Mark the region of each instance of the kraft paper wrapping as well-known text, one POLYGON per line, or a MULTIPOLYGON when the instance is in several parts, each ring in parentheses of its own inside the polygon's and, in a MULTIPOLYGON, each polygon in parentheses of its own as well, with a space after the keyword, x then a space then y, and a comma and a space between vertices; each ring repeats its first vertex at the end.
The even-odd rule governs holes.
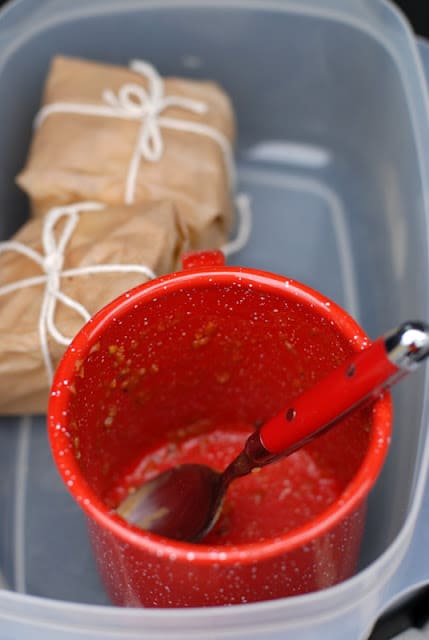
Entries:
POLYGON ((107 89, 117 97, 126 84, 134 86, 127 98, 128 110, 143 109, 142 117, 121 111, 123 117, 54 112, 46 116, 35 130, 26 166, 17 178, 18 185, 29 195, 33 214, 39 216, 53 206, 84 200, 91 200, 114 204, 160 199, 172 200, 189 229, 191 249, 219 248, 227 239, 232 223, 232 176, 220 144, 207 135, 188 131, 180 131, 162 125, 162 119, 202 125, 220 133, 232 148, 235 132, 234 112, 228 96, 216 83, 171 77, 160 79, 161 85, 142 74, 129 68, 59 56, 53 59, 46 83, 43 98, 43 106, 61 103, 109 108, 109 101, 103 98, 107 89), (168 101, 173 97, 190 100, 205 105, 205 113, 196 113, 191 109, 168 103, 156 111, 156 95, 163 89, 168 101), (131 161, 137 145, 141 147, 137 164, 134 185, 127 199, 126 186, 131 161), (158 142, 163 147, 157 160, 146 158, 144 146, 147 142, 149 147, 146 155, 156 154, 158 142), (135 85, 145 88, 145 96, 136 95, 135 85), (152 108, 156 112, 148 123, 147 114, 152 108))
MULTIPOLYGON (((180 267, 180 254, 188 248, 187 230, 171 201, 159 201, 130 206, 108 207, 94 211, 84 211, 79 214, 77 224, 64 250, 64 260, 61 270, 98 265, 144 265, 160 276, 180 267)), ((46 287, 42 283, 0 296, 0 414, 16 414, 45 413, 51 380, 46 369, 41 348, 39 325, 42 301, 46 287)), ((132 272, 115 272, 60 277, 60 291, 83 305, 90 315, 123 292, 147 280, 145 274, 132 272)), ((44 275, 43 268, 27 256, 10 249, 0 254, 0 288, 27 278, 44 275)), ((27 222, 11 240, 38 252, 48 260, 59 260, 55 253, 48 258, 41 241, 47 216, 40 216, 27 222)), ((72 338, 85 322, 80 315, 59 301, 55 310, 55 325, 63 335, 72 338)), ((52 367, 56 367, 65 349, 49 335, 48 342, 52 367)), ((55 226, 53 236, 58 240, 67 221, 61 218, 55 226)))

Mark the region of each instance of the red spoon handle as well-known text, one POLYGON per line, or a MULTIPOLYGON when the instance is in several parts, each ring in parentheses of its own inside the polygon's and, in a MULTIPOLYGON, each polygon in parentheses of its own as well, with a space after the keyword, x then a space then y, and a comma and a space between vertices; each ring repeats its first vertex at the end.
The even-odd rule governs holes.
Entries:
POLYGON ((287 454, 330 426, 356 406, 369 399, 374 398, 416 367, 419 361, 427 356, 427 334, 423 333, 424 347, 419 344, 421 329, 415 329, 416 324, 407 323, 394 332, 378 339, 367 348, 354 354, 314 386, 293 400, 290 405, 264 424, 259 431, 260 442, 267 451, 274 454, 287 454))

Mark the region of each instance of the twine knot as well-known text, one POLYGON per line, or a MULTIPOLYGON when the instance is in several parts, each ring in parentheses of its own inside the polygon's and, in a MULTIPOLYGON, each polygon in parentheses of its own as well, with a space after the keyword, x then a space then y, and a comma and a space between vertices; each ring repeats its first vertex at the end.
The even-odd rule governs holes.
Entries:
POLYGON ((164 145, 161 130, 160 116, 168 107, 177 107, 194 113, 201 114, 207 112, 207 105, 201 101, 179 96, 165 96, 164 81, 153 66, 141 60, 135 60, 130 63, 130 68, 145 77, 148 83, 147 89, 140 85, 133 83, 127 83, 120 88, 117 94, 110 90, 104 90, 103 95, 104 102, 114 109, 124 114, 128 114, 130 118, 141 120, 141 125, 137 145, 138 153, 150 162, 158 162, 163 155, 164 145))
POLYGON ((57 102, 44 105, 39 111, 33 123, 37 129, 48 116, 57 113, 67 113, 138 121, 140 124, 134 149, 128 168, 125 184, 124 203, 134 204, 138 172, 141 158, 151 162, 159 162, 164 152, 164 142, 161 129, 167 129, 205 136, 210 138, 218 144, 222 151, 230 184, 230 189, 234 192, 236 179, 234 160, 230 141, 224 133, 205 123, 176 117, 167 116, 163 113, 171 106, 196 114, 205 114, 209 108, 204 102, 183 96, 165 95, 165 88, 163 79, 152 65, 142 60, 135 60, 130 62, 131 69, 147 79, 147 88, 135 83, 125 83, 116 93, 109 88, 103 91, 101 104, 57 102))
POLYGON ((105 208, 103 204, 96 202, 84 202, 76 204, 52 208, 45 216, 42 231, 42 240, 43 254, 22 243, 15 241, 0 242, 0 253, 14 251, 25 256, 39 265, 44 275, 27 278, 0 287, 0 296, 5 295, 24 288, 39 285, 44 285, 44 293, 42 299, 39 317, 39 336, 43 357, 50 382, 53 376, 53 368, 48 345, 48 336, 52 338, 59 344, 66 346, 70 344, 72 337, 65 336, 57 327, 55 321, 56 308, 59 302, 73 310, 81 317, 83 323, 88 321, 91 316, 87 309, 80 303, 61 291, 61 278, 66 277, 104 273, 127 272, 139 273, 150 279, 156 278, 155 274, 148 266, 133 264, 120 264, 94 265, 64 270, 64 254, 68 243, 78 223, 81 212, 86 211, 98 212, 105 208), (61 221, 63 225, 59 233, 57 227, 61 221))

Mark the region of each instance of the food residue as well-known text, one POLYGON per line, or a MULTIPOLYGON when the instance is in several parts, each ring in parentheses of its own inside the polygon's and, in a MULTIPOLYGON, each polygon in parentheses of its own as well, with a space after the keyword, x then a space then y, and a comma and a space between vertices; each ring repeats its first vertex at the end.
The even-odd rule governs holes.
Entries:
MULTIPOLYGON (((281 535, 304 524, 315 517, 335 501, 341 489, 334 471, 320 459, 312 456, 308 450, 302 449, 288 457, 234 481, 229 488, 221 515, 215 527, 202 542, 211 545, 231 545, 261 541, 281 535)), ((228 425, 207 431, 208 424, 202 421, 176 434, 172 431, 168 440, 138 462, 106 496, 106 501, 114 506, 118 505, 129 493, 167 468, 184 463, 201 463, 222 471, 240 451, 250 431, 241 425, 228 425)))

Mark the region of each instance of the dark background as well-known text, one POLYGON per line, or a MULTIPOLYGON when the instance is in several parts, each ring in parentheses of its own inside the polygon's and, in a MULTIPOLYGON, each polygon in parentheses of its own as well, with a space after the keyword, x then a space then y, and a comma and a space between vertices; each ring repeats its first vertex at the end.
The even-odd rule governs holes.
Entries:
POLYGON ((429 0, 394 0, 393 3, 399 7, 407 17, 411 24, 415 32, 419 35, 424 36, 429 38, 429 0))

